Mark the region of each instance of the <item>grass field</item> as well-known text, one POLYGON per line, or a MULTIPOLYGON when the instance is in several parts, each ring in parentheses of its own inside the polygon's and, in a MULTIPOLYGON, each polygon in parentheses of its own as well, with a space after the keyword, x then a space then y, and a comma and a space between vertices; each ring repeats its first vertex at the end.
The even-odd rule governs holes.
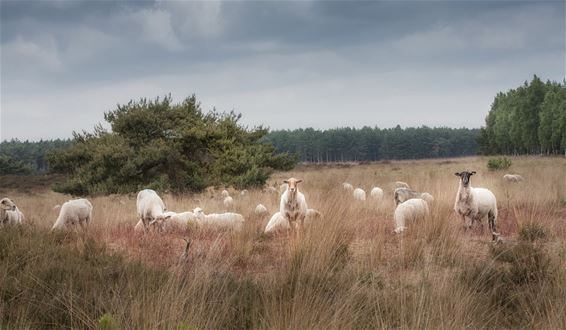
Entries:
MULTIPOLYGON (((509 172, 524 175, 525 183, 505 184, 501 177, 507 172, 488 172, 486 166, 487 158, 475 157, 442 160, 396 161, 354 166, 301 166, 290 172, 273 174, 270 185, 292 176, 303 179, 300 189, 305 195, 309 206, 323 212, 323 218, 308 227, 301 239, 289 239, 285 233, 267 237, 262 231, 270 217, 260 218, 252 214, 256 204, 263 203, 271 213, 277 212, 279 196, 252 190, 246 198, 234 193, 235 210, 246 218, 245 229, 238 233, 192 229, 182 232, 140 235, 132 232, 136 221, 135 196, 110 196, 89 198, 94 206, 93 219, 88 233, 48 234, 58 214, 52 207, 70 198, 41 188, 34 190, 2 190, 0 195, 12 198, 27 217, 25 227, 0 229, 0 328, 213 329, 265 328, 274 329, 366 329, 370 328, 433 329, 527 328, 566 329, 566 158, 512 157, 513 165, 509 172), (499 210, 498 228, 505 242, 494 247, 486 224, 466 233, 452 210, 459 179, 453 174, 466 169, 478 171, 472 179, 472 186, 490 188, 497 197, 499 210), (421 223, 410 223, 402 236, 393 234, 393 184, 396 180, 408 182, 414 190, 430 192, 434 197, 429 218, 421 223), (357 202, 341 188, 345 180, 368 191, 374 186, 382 187, 386 194, 382 201, 357 202), (178 262, 185 245, 183 238, 191 238, 189 260, 178 262)), ((224 210, 218 190, 190 196, 163 196, 168 209, 179 212, 201 207, 208 213, 224 210)))

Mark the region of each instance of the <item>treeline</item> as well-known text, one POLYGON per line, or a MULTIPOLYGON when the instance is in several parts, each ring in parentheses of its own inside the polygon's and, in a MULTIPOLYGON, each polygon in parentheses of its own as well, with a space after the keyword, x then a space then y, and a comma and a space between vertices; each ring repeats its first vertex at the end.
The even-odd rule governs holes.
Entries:
POLYGON ((480 151, 485 154, 566 154, 566 90, 565 83, 549 82, 543 82, 535 75, 530 83, 526 82, 521 86, 504 93, 500 93, 496 96, 486 119, 486 127, 482 128, 479 139, 480 151))
POLYGON ((47 155, 50 151, 67 148, 72 144, 71 140, 63 140, 59 139, 53 140, 43 140, 35 142, 26 141, 22 141, 15 139, 11 139, 13 140, 0 142, 0 175, 15 174, 19 175, 24 174, 38 174, 45 173, 49 170, 47 155))
POLYGON ((302 162, 334 162, 357 161, 371 161, 393 159, 415 159, 475 155, 478 147, 477 140, 479 133, 479 129, 455 128, 438 127, 438 128, 423 127, 403 129, 399 126, 393 128, 385 129, 366 127, 359 129, 346 127, 326 130, 316 130, 312 128, 302 129, 273 131, 265 137, 264 141, 271 142, 279 152, 288 152, 297 154, 302 162))

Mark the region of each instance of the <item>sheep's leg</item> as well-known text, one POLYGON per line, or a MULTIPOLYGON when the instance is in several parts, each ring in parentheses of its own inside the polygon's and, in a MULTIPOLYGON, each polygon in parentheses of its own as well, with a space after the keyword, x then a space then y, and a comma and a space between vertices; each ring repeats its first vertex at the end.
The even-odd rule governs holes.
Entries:
POLYGON ((464 225, 464 229, 467 230, 472 228, 473 222, 472 218, 470 216, 462 215, 462 217, 464 225))
POLYGON ((492 233, 492 238, 494 242, 498 242, 500 239, 500 235, 501 234, 497 233, 496 226, 496 221, 494 213, 491 210, 488 214, 488 221, 490 230, 492 233))

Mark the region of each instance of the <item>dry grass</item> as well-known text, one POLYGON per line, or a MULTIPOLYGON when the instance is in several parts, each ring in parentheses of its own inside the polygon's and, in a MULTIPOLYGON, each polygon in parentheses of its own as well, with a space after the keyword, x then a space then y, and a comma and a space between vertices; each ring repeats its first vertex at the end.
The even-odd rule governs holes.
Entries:
MULTIPOLYGON (((457 328, 520 327, 557 329, 566 327, 566 214, 566 158, 514 158, 512 171, 523 175, 527 181, 521 184, 505 184, 501 178, 504 173, 486 171, 486 158, 477 157, 445 160, 404 161, 340 167, 301 167, 289 173, 276 173, 270 184, 291 176, 303 179, 301 186, 309 204, 323 213, 323 218, 309 227, 301 239, 290 239, 284 234, 267 237, 262 231, 270 217, 259 218, 253 214, 256 204, 262 203, 273 213, 278 209, 278 196, 252 190, 247 197, 234 194, 236 212, 243 214, 246 219, 244 231, 237 233, 190 229, 184 232, 138 236, 131 230, 136 222, 134 196, 91 197, 94 208, 94 220, 87 236, 74 234, 54 238, 46 233, 58 215, 52 208, 70 197, 46 191, 23 192, 3 191, 2 195, 11 196, 25 215, 32 230, 15 233, 32 245, 31 237, 48 237, 39 253, 59 247, 84 255, 88 244, 102 243, 101 254, 123 256, 118 265, 141 261, 151 278, 164 278, 145 283, 126 271, 122 277, 133 281, 129 286, 116 279, 97 284, 103 291, 115 284, 114 291, 94 298, 93 306, 82 306, 80 297, 66 299, 67 286, 57 288, 60 302, 62 316, 50 321, 61 324, 47 324, 34 319, 32 312, 42 307, 24 308, 26 300, 17 296, 6 300, 7 290, 0 289, 3 299, 0 311, 4 316, 0 327, 64 327, 95 328, 104 313, 119 328, 162 328, 166 329, 243 328, 305 329, 310 328, 457 328), (464 169, 477 170, 471 185, 490 188, 498 198, 499 209, 498 227, 506 242, 493 249, 487 230, 480 228, 465 233, 452 210, 458 183, 454 173, 464 169), (392 184, 396 181, 408 182, 415 190, 430 192, 435 198, 429 218, 424 223, 412 224, 402 236, 393 235, 393 207, 392 184), (355 202, 340 189, 345 180, 368 191, 374 186, 383 187, 386 196, 382 202, 355 202), (187 237, 192 241, 187 263, 177 263, 187 237)), ((207 212, 223 210, 220 191, 189 196, 163 196, 168 209, 181 212, 200 206, 207 212)), ((0 254, 0 287, 17 276, 33 276, 47 293, 56 294, 40 271, 18 266, 8 253, 0 254)), ((101 269, 103 280, 106 272, 120 266, 111 263, 101 269)), ((31 288, 21 288, 23 297, 34 294, 31 288)), ((1 241, 3 250, 18 245, 1 241)))

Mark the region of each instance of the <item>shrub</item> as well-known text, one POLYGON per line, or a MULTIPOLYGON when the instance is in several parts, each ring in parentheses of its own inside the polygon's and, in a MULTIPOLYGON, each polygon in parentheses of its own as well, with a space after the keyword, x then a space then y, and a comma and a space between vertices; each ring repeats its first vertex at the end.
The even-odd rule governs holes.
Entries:
POLYGON ((519 238, 524 241, 528 241, 532 242, 536 240, 543 239, 547 238, 547 232, 544 226, 535 222, 531 222, 533 223, 528 223, 522 226, 519 231, 519 238))
POLYGON ((488 169, 493 171, 494 170, 501 170, 508 169, 512 164, 511 160, 506 157, 503 157, 499 158, 493 158, 488 160, 487 165, 488 169))

